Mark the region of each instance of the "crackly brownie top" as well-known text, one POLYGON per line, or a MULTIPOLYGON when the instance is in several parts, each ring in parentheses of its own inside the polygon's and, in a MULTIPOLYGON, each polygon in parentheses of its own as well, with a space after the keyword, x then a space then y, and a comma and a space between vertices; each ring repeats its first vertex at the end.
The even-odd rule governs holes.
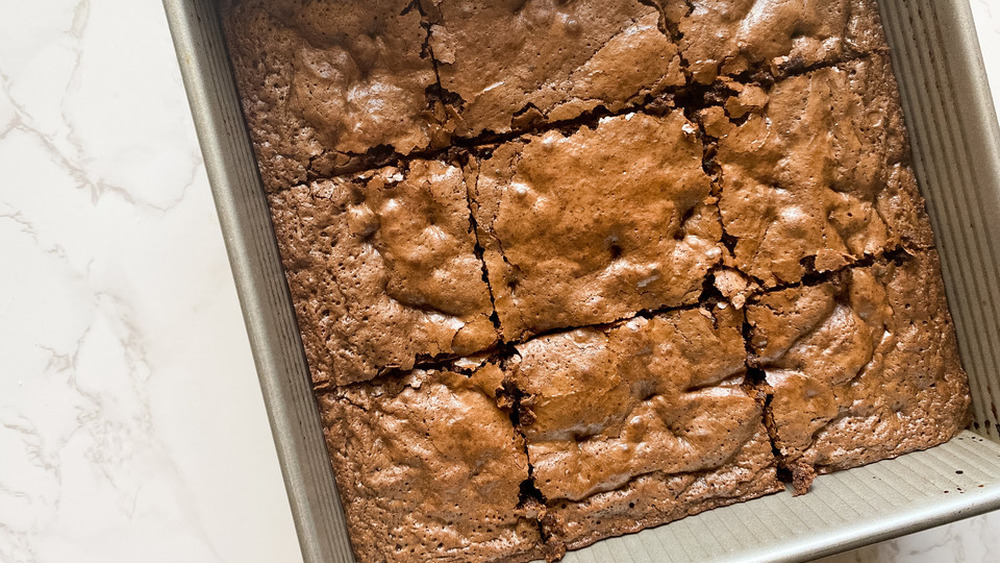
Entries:
POLYGON ((478 560, 495 560, 534 550, 539 540, 537 522, 524 517, 518 506, 521 483, 528 479, 528 465, 521 436, 516 433, 508 413, 497 407, 497 391, 502 387, 503 373, 494 365, 488 365, 468 375, 448 371, 416 370, 404 379, 391 379, 374 384, 359 384, 319 396, 326 434, 337 473, 354 545, 365 561, 478 560))
POLYGON ((474 161, 469 177, 482 244, 504 338, 509 341, 550 329, 580 326, 626 318, 640 310, 694 303, 700 296, 707 271, 721 258, 719 221, 714 200, 710 200, 711 181, 702 168, 703 148, 693 125, 677 110, 662 118, 638 113, 603 119, 594 127, 584 127, 569 135, 555 130, 498 146, 489 157, 474 161))
POLYGON ((429 42, 440 74, 442 88, 455 96, 450 102, 457 115, 455 134, 468 137, 487 131, 500 133, 535 122, 571 119, 600 105, 613 112, 650 94, 684 84, 676 47, 659 28, 660 11, 640 0, 610 0, 601 2, 552 0, 493 1, 489 0, 420 0, 432 24, 429 42))
POLYGON ((848 270, 823 283, 766 294, 748 307, 748 320, 752 328, 753 362, 763 368, 774 395, 771 407, 779 446, 790 465, 802 456, 806 463, 817 466, 852 466, 943 442, 966 425, 969 400, 967 382, 959 362, 954 331, 947 308, 936 252, 925 252, 848 270))
POLYGON ((606 328, 588 328, 541 337, 518 346, 508 375, 523 394, 521 422, 538 489, 549 499, 579 500, 598 492, 616 489, 637 476, 653 472, 689 473, 721 466, 759 431, 762 408, 742 389, 745 371, 745 352, 742 334, 743 313, 731 307, 674 311, 651 319, 638 318, 606 328))
POLYGON ((834 270, 857 260, 902 245, 921 248, 933 244, 921 197, 906 162, 908 145, 895 83, 887 57, 874 56, 779 81, 769 91, 758 85, 734 86, 738 91, 723 104, 703 111, 707 133, 719 138, 716 161, 721 167, 722 183, 720 206, 725 232, 736 240, 734 251, 737 268, 769 285, 797 282, 812 269, 820 272, 834 270))
POLYGON ((280 189, 362 165, 357 157, 380 145, 404 154, 430 145, 438 127, 426 92, 437 83, 431 59, 421 55, 427 32, 421 26, 421 13, 411 7, 411 0, 370 0, 363 3, 349 0, 225 0, 222 7, 228 45, 265 185, 270 189, 280 189))
POLYGON ((763 70, 779 76, 815 65, 887 50, 875 0, 690 0, 686 2, 658 0, 664 7, 669 24, 679 36, 679 44, 688 70, 696 82, 709 83, 719 75, 730 76, 763 70))
POLYGON ((389 167, 355 177, 316 182, 271 194, 272 214, 309 362, 316 382, 341 384, 370 378, 387 368, 411 369, 416 361, 441 356, 470 354, 488 347, 497 340, 488 288, 483 279, 482 264, 475 253, 475 237, 470 228, 470 216, 461 168, 438 161, 414 160, 406 169, 389 167))
POLYGON ((909 163, 905 127, 874 0, 372 0, 221 0, 227 38, 265 185, 356 553, 363 560, 461 560, 524 561, 778 489, 772 440, 800 486, 803 469, 850 467, 943 441, 965 424, 969 400, 944 299, 929 226, 909 163))
POLYGON ((692 473, 651 473, 637 476, 621 488, 592 495, 580 501, 557 499, 548 506, 546 519, 542 529, 564 543, 568 549, 579 549, 602 539, 642 530, 707 510, 784 490, 785 486, 777 477, 774 457, 766 429, 759 421, 756 432, 733 456, 720 466, 692 473))

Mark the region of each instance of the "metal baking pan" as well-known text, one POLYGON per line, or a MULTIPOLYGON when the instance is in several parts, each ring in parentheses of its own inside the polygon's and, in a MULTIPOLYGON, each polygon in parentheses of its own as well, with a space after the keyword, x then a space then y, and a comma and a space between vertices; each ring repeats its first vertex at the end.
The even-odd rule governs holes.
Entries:
MULTIPOLYGON (((968 0, 880 0, 913 144, 915 169, 928 204, 942 258, 950 306, 956 323, 963 362, 971 378, 975 422, 972 428, 947 444, 926 451, 818 478, 811 493, 794 499, 788 492, 718 509, 629 536, 606 540, 566 556, 567 562, 652 561, 804 561, 1000 508, 1000 294, 1000 136, 968 0)), ((305 562, 354 562, 299 338, 262 187, 241 112, 213 0, 164 0, 165 6, 221 222, 305 562)))

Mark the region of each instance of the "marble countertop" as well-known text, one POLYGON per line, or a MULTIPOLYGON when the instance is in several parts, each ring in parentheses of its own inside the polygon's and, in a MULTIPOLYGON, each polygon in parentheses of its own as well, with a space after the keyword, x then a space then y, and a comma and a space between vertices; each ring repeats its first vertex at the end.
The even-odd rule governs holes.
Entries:
MULTIPOLYGON (((47 0, 43 3, 0 0, 0 251, 5 263, 0 275, 0 562, 301 562, 298 545, 211 196, 161 4, 154 0, 47 0)), ((826 563, 884 562, 1000 561, 1000 514, 990 514, 828 559, 826 563)), ((973 0, 991 78, 1000 94, 1000 5, 993 0, 973 0)))

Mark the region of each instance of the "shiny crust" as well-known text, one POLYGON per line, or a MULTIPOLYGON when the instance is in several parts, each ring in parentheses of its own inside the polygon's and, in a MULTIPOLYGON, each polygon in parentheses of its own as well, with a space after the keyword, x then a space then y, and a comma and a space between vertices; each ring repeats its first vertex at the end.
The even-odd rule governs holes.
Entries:
POLYGON ((786 486, 777 479, 774 458, 766 431, 761 425, 756 433, 734 456, 719 467, 697 473, 673 473, 657 472, 640 476, 618 489, 596 494, 578 502, 562 500, 551 503, 542 528, 565 543, 566 549, 579 549, 602 539, 634 532, 660 525, 708 510, 783 491, 786 486))
POLYGON ((570 134, 554 131, 533 135, 494 148, 491 156, 471 161, 468 182, 504 340, 513 342, 546 330, 609 322, 630 317, 637 312, 696 303, 709 269, 722 259, 721 232, 709 178, 702 168, 703 147, 695 126, 676 110, 661 118, 637 113, 602 120, 594 127, 584 127, 570 134))
POLYGON ((757 86, 745 86, 722 107, 703 112, 709 133, 719 138, 716 162, 721 166, 722 184, 720 206, 725 232, 734 239, 734 266, 767 287, 799 282, 806 273, 831 271, 900 246, 925 249, 933 242, 923 203, 908 163, 908 143, 896 85, 887 57, 874 56, 779 81, 769 92, 757 86))
POLYGON ((440 136, 440 117, 426 91, 437 83, 432 61, 421 54, 426 37, 418 10, 408 10, 412 0, 223 0, 220 7, 227 43, 265 188, 274 191, 366 167, 368 151, 382 146, 403 155, 433 145, 440 136))
POLYGON ((521 405, 528 423, 523 426, 537 486, 545 498, 579 500, 596 493, 616 489, 637 476, 650 472, 693 473, 715 466, 731 457, 755 432, 761 421, 761 407, 741 388, 745 370, 745 353, 741 331, 743 314, 728 307, 719 311, 687 310, 647 319, 641 317, 606 329, 590 328, 541 337, 519 346, 511 376, 525 396, 521 405))
POLYGON ((328 443, 356 554, 361 561, 474 561, 519 562, 540 558, 538 524, 519 508, 520 485, 529 476, 522 438, 516 433, 508 413, 497 407, 497 392, 504 378, 499 368, 489 364, 469 376, 452 372, 416 370, 403 380, 353 386, 320 395, 319 400, 328 443))
POLYGON ((572 119, 599 106, 613 112, 685 82, 675 44, 659 29, 660 11, 639 0, 607 0, 599 2, 548 0, 509 1, 479 0, 420 0, 431 23, 430 46, 437 63, 443 89, 456 97, 449 105, 454 113, 454 134, 470 138, 486 132, 502 133, 533 124, 572 119))
POLYGON ((937 253, 932 250, 848 270, 819 285, 793 288, 765 295, 747 308, 752 333, 753 363, 763 369, 773 393, 769 422, 784 463, 795 472, 798 492, 806 492, 812 474, 844 469, 930 447, 949 440, 970 422, 968 381, 959 361, 954 330, 945 299, 937 253))
POLYGON ((353 178, 320 181, 269 195, 274 223, 307 357, 315 383, 339 385, 369 379, 388 369, 411 370, 416 362, 437 357, 472 354, 493 345, 497 339, 488 287, 482 278, 482 265, 475 253, 475 235, 470 231, 469 212, 461 169, 439 161, 412 161, 407 169, 385 168, 353 178))
POLYGON ((518 347, 507 376, 523 394, 520 417, 535 484, 551 508, 544 521, 550 532, 571 548, 589 544, 604 535, 625 533, 665 522, 712 507, 781 490, 762 419, 762 405, 743 387, 746 355, 741 330, 745 315, 730 306, 708 309, 688 309, 646 319, 640 318, 602 329, 582 329, 539 338, 518 347))
POLYGON ((816 65, 841 61, 861 55, 888 51, 875 0, 689 0, 685 2, 657 0, 664 8, 669 24, 676 32, 687 69, 695 81, 706 84, 721 76, 733 76, 761 70, 780 76, 816 65))
POLYGON ((744 0, 678 2, 630 0, 601 1, 521 0, 506 2, 451 0, 383 0, 361 3, 344 0, 222 0, 220 10, 230 55, 265 186, 272 191, 372 166, 384 154, 404 154, 447 146, 453 134, 467 138, 573 119, 596 109, 616 112, 684 86, 691 80, 708 84, 718 75, 738 75, 761 68, 781 77, 788 72, 887 50, 873 0, 836 0, 832 2, 744 0))

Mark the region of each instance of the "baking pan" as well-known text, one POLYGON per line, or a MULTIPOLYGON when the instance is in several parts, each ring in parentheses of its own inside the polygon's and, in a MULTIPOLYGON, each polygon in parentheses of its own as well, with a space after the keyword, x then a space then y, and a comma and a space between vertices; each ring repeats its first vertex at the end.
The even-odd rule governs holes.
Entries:
MULTIPOLYGON (((1000 508, 1000 319, 1000 188, 1000 136, 968 0, 880 0, 913 147, 915 168, 935 228, 951 310, 955 320, 963 362, 970 376, 975 423, 953 441, 929 450, 817 478, 811 494, 794 498, 787 492, 711 511, 633 535, 606 540, 566 556, 567 562, 803 561, 1000 508)), ((213 0, 164 0, 165 6, 227 246, 304 559, 309 563, 354 561, 299 338, 262 187, 243 119, 213 0)))

